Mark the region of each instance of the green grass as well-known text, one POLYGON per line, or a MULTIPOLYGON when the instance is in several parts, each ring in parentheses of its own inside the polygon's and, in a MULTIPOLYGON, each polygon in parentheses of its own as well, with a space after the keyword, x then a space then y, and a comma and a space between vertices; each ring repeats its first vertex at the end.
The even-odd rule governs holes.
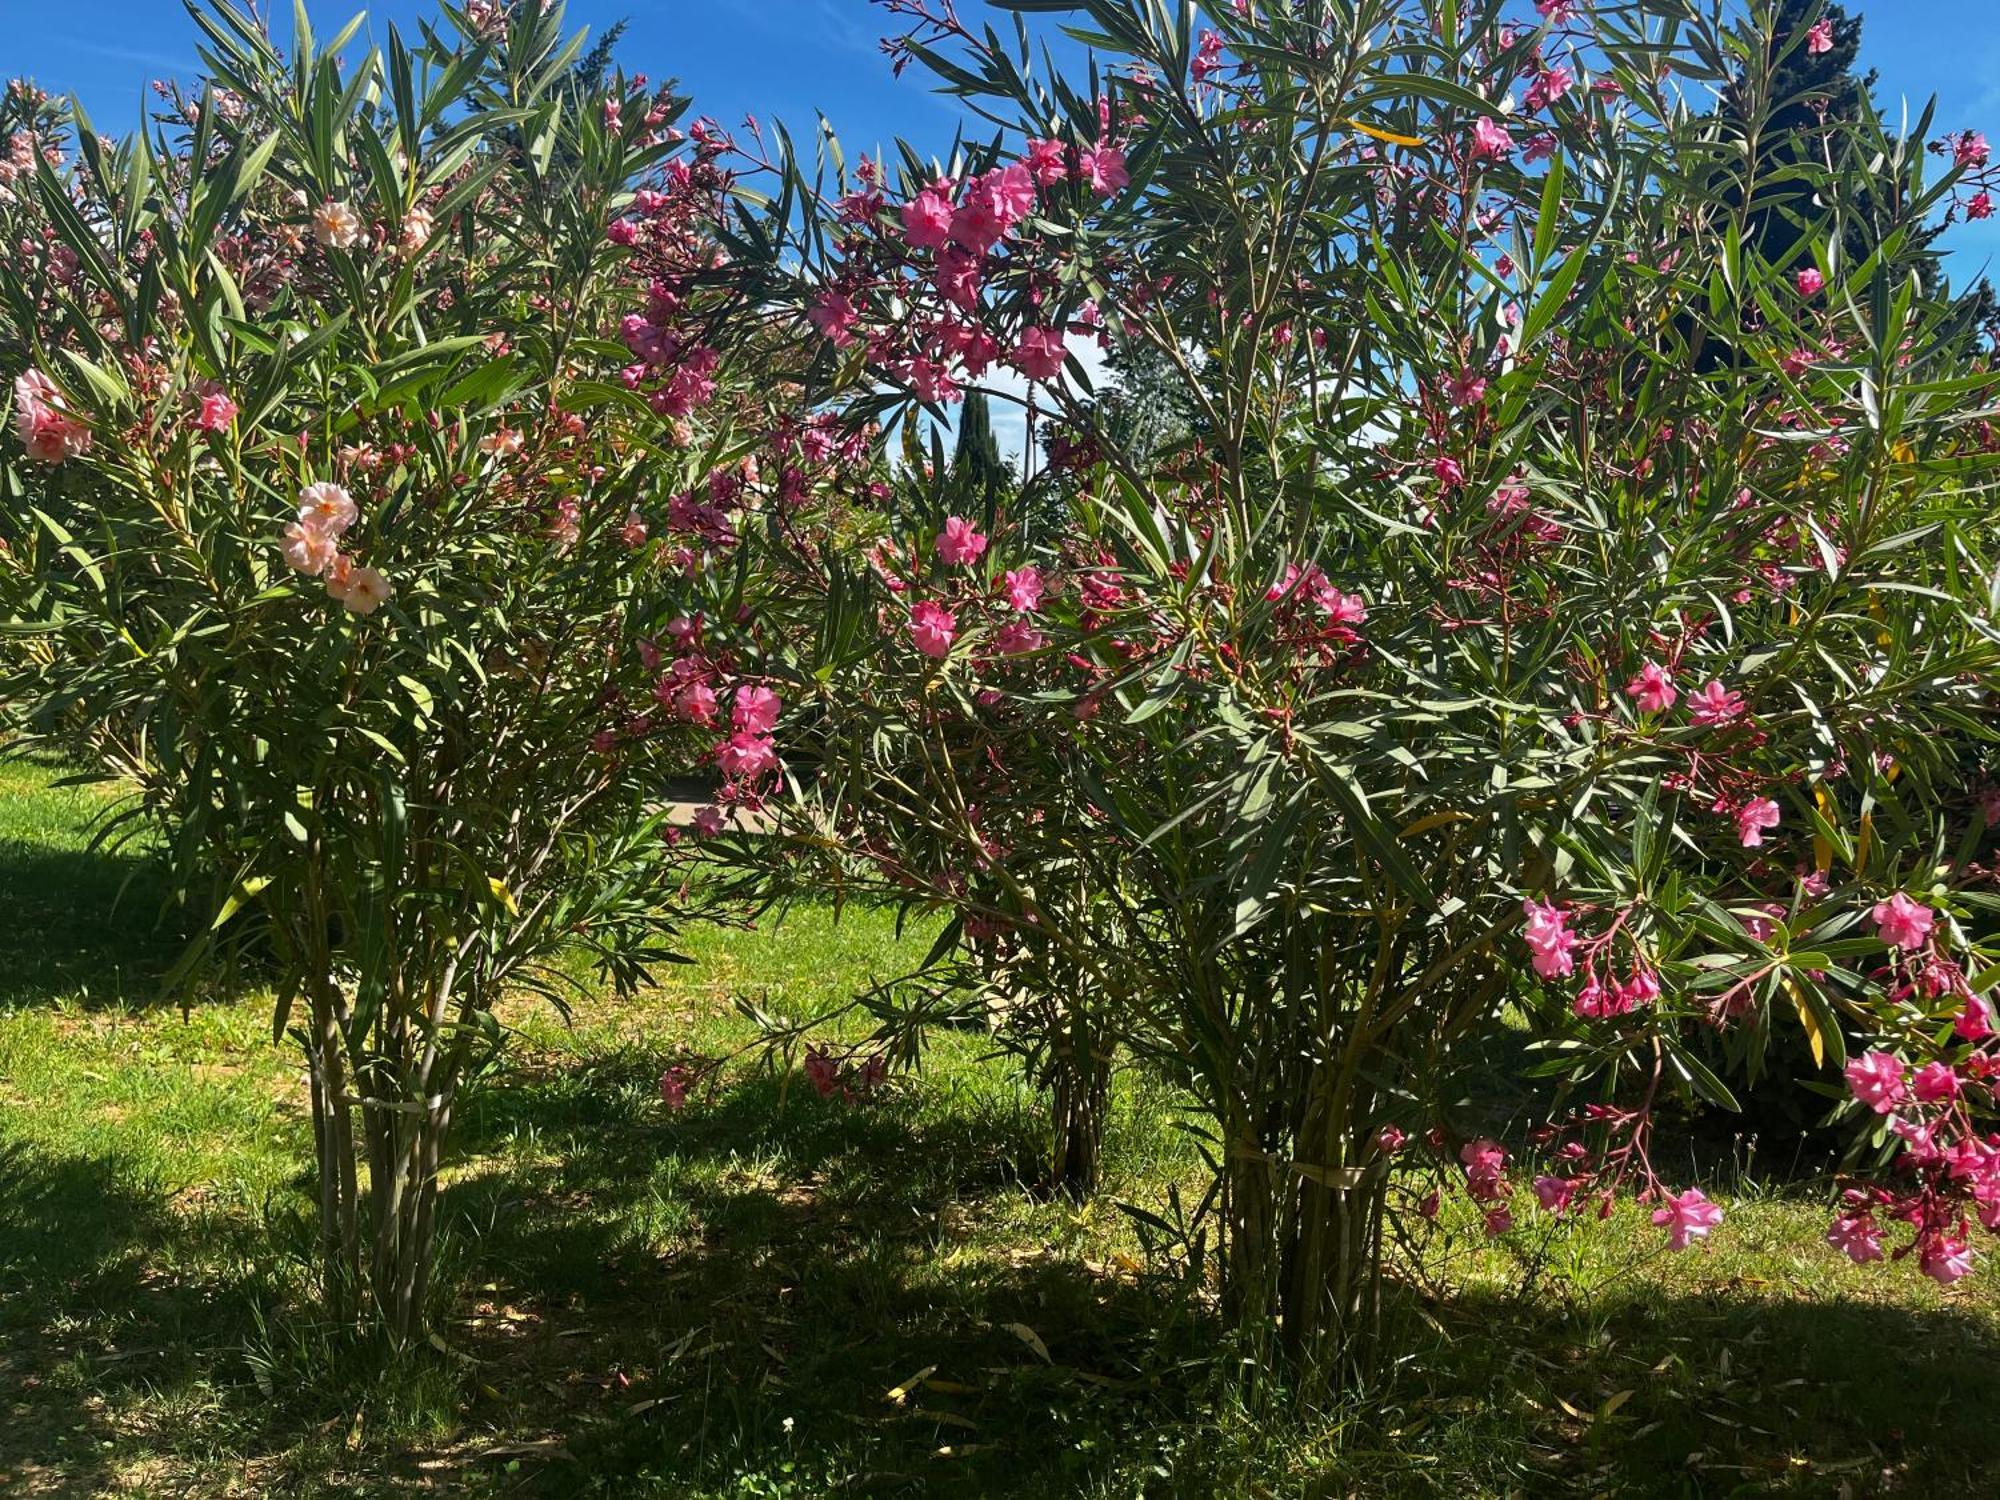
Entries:
POLYGON ((828 1102, 745 1059, 678 1117, 661 1109, 654 1080, 676 1055, 729 1053, 749 1039, 735 997, 803 1015, 920 957, 924 934, 899 942, 885 914, 807 910, 766 931, 689 933, 694 958, 636 1005, 588 1004, 567 1025, 544 1008, 511 1010, 517 1044, 465 1113, 449 1181, 443 1349, 388 1363, 314 1322, 309 1277, 308 1124, 297 1059, 271 1041, 260 997, 180 1011, 148 1006, 149 978, 171 954, 144 864, 86 850, 95 795, 52 787, 51 767, 0 762, 0 1490, 0 1494, 820 1496, 1383 1496, 1992 1493, 2000 1440, 1981 1399, 2000 1346, 1990 1269, 1944 1294, 1906 1268, 1856 1270, 1816 1243, 1826 1218, 1813 1189, 1737 1181, 1728 1221, 1702 1251, 1671 1257, 1631 1209, 1608 1225, 1534 1229, 1501 1246, 1462 1233, 1435 1250, 1449 1293, 1397 1293, 1390 1369, 1374 1392, 1297 1420, 1246 1409, 1228 1393, 1228 1352, 1206 1314, 1148 1276, 1118 1199, 1155 1206, 1195 1169, 1167 1097, 1130 1075, 1119 1083, 1103 1199, 1079 1208, 1031 1195, 1039 1141, 1033 1098, 973 1033, 941 1036, 920 1070, 861 1106, 828 1102))

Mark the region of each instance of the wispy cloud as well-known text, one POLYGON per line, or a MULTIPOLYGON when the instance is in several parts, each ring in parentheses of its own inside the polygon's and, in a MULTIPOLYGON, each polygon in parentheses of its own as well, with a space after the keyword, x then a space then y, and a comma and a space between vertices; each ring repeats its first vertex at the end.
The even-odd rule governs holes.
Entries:
POLYGON ((187 70, 196 64, 193 54, 175 55, 153 50, 128 48, 73 36, 59 36, 47 39, 63 48, 85 55, 113 61, 138 64, 166 74, 187 70))

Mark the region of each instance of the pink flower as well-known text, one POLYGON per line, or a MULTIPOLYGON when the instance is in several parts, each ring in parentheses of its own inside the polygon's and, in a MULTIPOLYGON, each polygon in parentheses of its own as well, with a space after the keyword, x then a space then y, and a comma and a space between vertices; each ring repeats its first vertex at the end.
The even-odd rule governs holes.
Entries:
POLYGON ((905 241, 912 249, 941 249, 951 237, 953 210, 947 198, 935 188, 927 188, 904 206, 901 212, 905 241))
POLYGON ((1656 663, 1648 661, 1624 689, 1643 713, 1658 713, 1671 709, 1678 697, 1678 691, 1674 686, 1667 671, 1656 663))
POLYGON ((764 686, 745 686, 735 692, 732 709, 732 725, 734 729, 752 735, 768 735, 775 729, 782 711, 782 702, 778 694, 764 686))
POLYGON ((1538 903, 1530 897, 1524 903, 1527 920, 1523 932, 1524 940, 1531 950, 1533 966, 1542 978, 1566 977, 1573 972, 1574 962, 1572 952, 1577 940, 1575 935, 1567 930, 1567 914, 1551 904, 1538 903))
POLYGON ((1460 1158, 1469 1176, 1490 1178, 1497 1177, 1504 1169, 1508 1157, 1505 1148, 1492 1138, 1478 1138, 1461 1147, 1460 1158))
POLYGON ((333 482, 319 482, 305 487, 300 493, 298 512, 300 523, 320 529, 336 539, 344 534, 358 519, 358 509, 347 489, 333 482))
POLYGON ((1010 228, 1033 212, 1036 202, 1036 178, 1028 165, 1016 163, 987 173, 975 180, 968 189, 967 200, 981 202, 1005 230, 1010 228))
POLYGON ((1991 155, 1986 137, 1981 133, 1968 130, 1953 138, 1954 165, 1961 168, 1976 168, 1985 166, 1991 155))
POLYGON ((1745 702, 1741 695, 1728 689, 1719 681, 1712 681, 1689 696, 1690 717, 1697 726, 1711 728, 1726 724, 1744 713, 1745 702))
POLYGON ((1467 1190, 1478 1201, 1492 1203, 1501 1201, 1507 1192, 1504 1177, 1507 1154, 1499 1144, 1489 1138, 1482 1138, 1466 1144, 1459 1152, 1466 1176, 1467 1190))
POLYGON ((1511 1231, 1514 1226, 1514 1219, 1509 1207, 1503 1204, 1488 1209, 1485 1215, 1485 1230, 1488 1235, 1496 1237, 1511 1231))
POLYGON ((1875 905, 1870 913, 1881 938, 1887 945, 1908 951, 1924 947, 1933 926, 1936 915, 1931 909, 1910 899, 1905 893, 1899 892, 1875 905))
POLYGON ((312 577, 322 576, 333 563, 338 550, 338 539, 322 528, 302 522, 293 522, 284 529, 281 549, 288 565, 299 573, 312 577))
POLYGON ((1080 162, 1081 174, 1087 178, 1094 192, 1100 197, 1111 197, 1129 185, 1130 177, 1123 151, 1116 146, 1104 145, 1082 155, 1080 162))
POLYGON ((1487 115, 1475 122, 1472 133, 1473 145, 1473 155, 1475 160, 1506 157, 1511 151, 1513 143, 1505 124, 1487 115))
POLYGON ((1822 19, 1809 28, 1806 40, 1806 48, 1808 55, 1821 55, 1832 51, 1835 44, 1832 18, 1828 17, 1822 19))
POLYGON ((672 698, 675 713, 687 722, 701 726, 708 726, 715 723, 719 705, 717 697, 712 687, 705 681, 695 681, 688 684, 672 698))
POLYGON ((1037 568, 1029 566, 1020 569, 1007 571, 1004 576, 1004 591, 1010 607, 1021 613, 1033 612, 1039 607, 1045 588, 1044 581, 1037 568))
POLYGON ((197 429, 210 432, 219 432, 227 429, 235 420, 240 410, 219 385, 211 384, 205 388, 198 411, 191 424, 197 429))
POLYGON ((779 764, 773 741, 768 735, 739 730, 717 748, 716 759, 724 775, 734 780, 753 781, 776 769, 779 764))
POLYGON ((1556 1216, 1561 1216, 1570 1205, 1577 1186, 1575 1179, 1543 1174, 1534 1179, 1533 1189, 1542 1209, 1556 1216))
POLYGON ((984 254, 1003 237, 1009 225, 982 194, 973 193, 954 211, 949 230, 949 238, 952 243, 976 254, 984 254))
POLYGON ((810 1084, 821 1097, 830 1097, 838 1086, 839 1067, 823 1049, 815 1045, 809 1048, 804 1060, 803 1069, 810 1084))
POLYGON ((1758 798, 1747 803, 1738 811, 1736 818, 1740 840, 1743 847, 1749 848, 1762 847, 1764 832, 1776 828, 1781 820, 1781 811, 1774 799, 1758 798))
POLYGON ((1432 463, 1432 473, 1442 486, 1448 489, 1457 489, 1465 484, 1465 475, 1461 465, 1451 456, 1441 456, 1432 463))
POLYGON ((1663 1194, 1663 1206, 1652 1215, 1653 1224, 1669 1228, 1669 1247, 1676 1251, 1686 1250, 1693 1240, 1704 1237, 1724 1220, 1721 1206, 1711 1203, 1699 1189, 1691 1188, 1679 1195, 1663 1194))
POLYGON ((1007 621, 994 635, 994 645, 1003 655, 1012 656, 1026 654, 1039 649, 1045 643, 1043 633, 1030 623, 1019 619, 1007 621))
POLYGON ((1036 182, 1046 186, 1062 182, 1068 174, 1066 149, 1061 141, 1052 139, 1037 139, 1029 142, 1024 161, 1036 182))
POLYGON ((1887 1115, 1907 1099, 1903 1062, 1893 1055, 1879 1051, 1871 1051, 1849 1061, 1844 1071, 1852 1096, 1879 1114, 1887 1115))
POLYGON ((928 656, 941 659, 948 654, 955 635, 957 621, 953 614, 935 601, 925 600, 913 605, 909 617, 909 628, 912 641, 919 651, 928 656))
POLYGON ((680 1111, 685 1105, 689 1081, 687 1068, 677 1065, 664 1070, 658 1085, 662 1100, 670 1110, 680 1111))
POLYGON ((1808 268, 1799 271, 1796 282, 1800 296, 1807 298, 1816 297, 1824 289, 1825 283, 1822 273, 1815 268, 1808 268))
POLYGON ((943 529, 936 539, 935 550, 940 560, 948 566, 966 566, 977 562, 987 549, 989 540, 962 517, 952 516, 947 519, 943 529))
POLYGON ((337 556, 326 575, 326 588, 330 597, 338 601, 351 613, 363 616, 373 615, 392 595, 393 589, 383 574, 373 567, 355 565, 341 566, 345 559, 337 556))
POLYGON ((14 381, 14 421, 16 432, 31 460, 52 465, 87 453, 92 445, 92 432, 71 413, 59 388, 39 369, 29 369, 14 381))
POLYGON ((945 300, 962 309, 972 311, 978 307, 983 277, 982 257, 957 245, 949 245, 938 257, 932 280, 945 300))
POLYGON ((1962 1040, 1973 1042, 1982 1041, 1994 1034, 1991 1011, 1986 1001, 1978 997, 1969 997, 1954 1023, 1954 1031, 1962 1040))
POLYGON ((1443 392, 1453 406, 1469 406, 1478 404, 1484 398, 1488 383, 1484 376, 1472 371, 1465 371, 1444 381, 1443 392))
POLYGON ((707 804, 698 809, 693 817, 691 825, 698 837, 705 838, 713 838, 721 834, 727 826, 727 820, 721 808, 713 804, 707 804))
POLYGON ((807 315, 811 325, 838 348, 847 348, 856 342, 852 329, 858 317, 850 298, 829 288, 821 294, 807 315))
POLYGON ((1913 1079, 1915 1097, 1921 1102, 1933 1103, 1947 1101, 1956 1098, 1960 1089, 1960 1082, 1956 1072, 1950 1065, 1941 1061, 1933 1061, 1916 1070, 1913 1079))
POLYGON ((1963 1241, 1938 1237, 1924 1244, 1920 1251, 1919 1264, 1922 1271, 1941 1286, 1950 1286, 1971 1272, 1974 1265, 1974 1257, 1969 1247, 1963 1241))
POLYGON ((1826 1243, 1846 1255, 1856 1264, 1865 1264, 1883 1259, 1883 1251, 1878 1228, 1870 1216, 1863 1213, 1838 1217, 1827 1232, 1826 1243))
POLYGON ((1378 1130, 1374 1138, 1374 1143, 1377 1150, 1384 1155, 1394 1155, 1400 1152, 1407 1143, 1408 1135, 1392 1122, 1383 1126, 1378 1130))
POLYGON ((1065 361, 1065 338, 1059 329, 1031 327, 1025 331, 1011 361, 1016 368, 1031 379, 1052 380, 1061 374, 1065 361))

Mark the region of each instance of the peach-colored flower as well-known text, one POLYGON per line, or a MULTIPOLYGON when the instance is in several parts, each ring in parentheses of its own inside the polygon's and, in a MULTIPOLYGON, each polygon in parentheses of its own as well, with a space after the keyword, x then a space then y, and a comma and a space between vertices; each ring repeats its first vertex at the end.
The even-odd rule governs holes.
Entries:
POLYGON ((283 534, 282 550, 287 564, 296 571, 308 576, 321 576, 334 564, 338 551, 338 539, 323 528, 304 522, 294 522, 286 527, 283 534))
POLYGON ((363 221, 351 206, 344 202, 328 200, 315 209, 312 216, 314 237, 323 246, 335 249, 350 249, 361 243, 364 233, 363 221))
POLYGON ((482 437, 478 445, 481 451, 489 455, 507 457, 519 453, 524 445, 524 435, 518 430, 502 427, 482 437))
POLYGON ((375 568, 354 564, 351 558, 341 555, 336 560, 327 577, 327 593, 352 613, 365 616, 373 614, 393 593, 393 589, 383 574, 375 568))
POLYGON ((328 480, 304 487, 299 496, 299 518, 302 523, 324 531, 336 539, 346 532, 358 519, 358 509, 349 492, 343 487, 328 480))
POLYGON ((411 209, 405 216, 401 227, 400 246, 405 252, 414 253, 420 250, 426 245, 434 230, 434 219, 430 212, 421 205, 411 209))

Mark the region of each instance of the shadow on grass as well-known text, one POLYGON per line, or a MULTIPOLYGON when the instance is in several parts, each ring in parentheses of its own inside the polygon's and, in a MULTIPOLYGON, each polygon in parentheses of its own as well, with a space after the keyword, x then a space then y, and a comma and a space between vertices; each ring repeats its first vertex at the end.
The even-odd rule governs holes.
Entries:
POLYGON ((1046 1494, 1073 1494, 1102 1469, 1137 1409, 1161 1418, 1173 1393, 1150 1379, 1166 1309, 1131 1283, 1089 1269, 1045 1242, 1005 1242, 976 1232, 999 1216, 1054 1213, 1028 1201, 1040 1136, 1011 1095, 980 1092, 942 1101, 893 1096, 853 1107, 759 1076, 670 1118, 655 1095, 660 1059, 630 1052, 485 1095, 460 1142, 468 1152, 499 1151, 505 1166, 455 1189, 452 1208, 474 1234, 458 1243, 462 1279, 492 1288, 471 1304, 504 1311, 466 1334, 477 1356, 538 1374, 542 1390, 564 1392, 568 1410, 504 1405, 499 1426, 537 1422, 568 1457, 529 1477, 543 1492, 641 1494, 904 1492, 940 1483, 951 1493, 1017 1493, 1025 1435, 1039 1432, 1046 1494))
POLYGON ((464 1278, 481 1286, 462 1335, 475 1355, 537 1390, 525 1402, 506 1392, 479 1415, 502 1431, 528 1426, 551 1445, 517 1480, 535 1493, 647 1495, 886 1493, 955 1495, 1476 1493, 1680 1495, 1751 1492, 1871 1494, 1904 1481, 1964 1485, 2000 1460, 2000 1439, 1976 1403, 2000 1340, 1975 1319, 1837 1299, 1803 1302, 1750 1287, 1711 1297, 1665 1297, 1642 1283, 1564 1311, 1548 1298, 1466 1297, 1440 1309, 1398 1304, 1389 1343, 1402 1363, 1381 1390, 1301 1424, 1243 1415, 1224 1393, 1231 1372, 1219 1330, 1199 1311, 1061 1250, 1058 1211, 1026 1202, 1021 1188, 1038 1144, 1032 1120, 986 1094, 941 1108, 906 1099, 849 1109, 759 1078, 670 1120, 651 1094, 659 1060, 630 1052, 487 1096, 464 1143, 517 1161, 455 1190, 464 1278))
POLYGON ((92 1009, 145 1006, 155 1001, 160 979, 178 952, 176 936, 160 922, 167 892, 159 867, 150 859, 106 851, 79 851, 0 837, 0 948, 0 1008, 67 1000, 92 1009))
POLYGON ((0 1332, 6 1344, 0 1469, 62 1476, 62 1492, 89 1492, 117 1478, 97 1447, 150 1450, 192 1472, 248 1471, 260 1493, 291 1494, 410 1481, 459 1493, 640 1496, 1615 1495, 1978 1493, 2000 1456, 1981 1398, 2000 1346, 1987 1322, 1836 1298, 1805 1301, 1757 1284, 1671 1298, 1635 1279, 1580 1306, 1475 1293, 1424 1311, 1400 1300, 1391 1317, 1395 1371, 1376 1392, 1298 1423, 1245 1415, 1221 1394, 1232 1369, 1202 1314, 1064 1248, 1067 1209, 1030 1203, 1021 1187, 1039 1144, 1034 1123, 1009 1091, 933 1084, 852 1108, 756 1076, 669 1117, 653 1093, 661 1059, 635 1048, 502 1078, 470 1104, 457 1145, 464 1168, 447 1193, 450 1357, 388 1377, 315 1364, 309 1339, 260 1336, 252 1309, 276 1301, 254 1214, 196 1228, 107 1160, 0 1153, 0 1332), (244 1348, 297 1351, 260 1388, 244 1348), (400 1417, 428 1401, 432 1427, 400 1417), (162 1402, 196 1383, 203 1401, 162 1402))
MULTIPOLYGON (((113 1475, 113 1436, 131 1438, 161 1415, 160 1394, 197 1379, 218 1343, 240 1348, 250 1326, 242 1291, 192 1271, 176 1248, 201 1221, 180 1215, 107 1156, 58 1156, 21 1143, 0 1143, 0 1378, 0 1466, 25 1493, 96 1494, 113 1475)), ((189 1434, 161 1430, 153 1435, 163 1450, 189 1434)), ((237 1239, 237 1225, 200 1226, 224 1239, 237 1239)))

